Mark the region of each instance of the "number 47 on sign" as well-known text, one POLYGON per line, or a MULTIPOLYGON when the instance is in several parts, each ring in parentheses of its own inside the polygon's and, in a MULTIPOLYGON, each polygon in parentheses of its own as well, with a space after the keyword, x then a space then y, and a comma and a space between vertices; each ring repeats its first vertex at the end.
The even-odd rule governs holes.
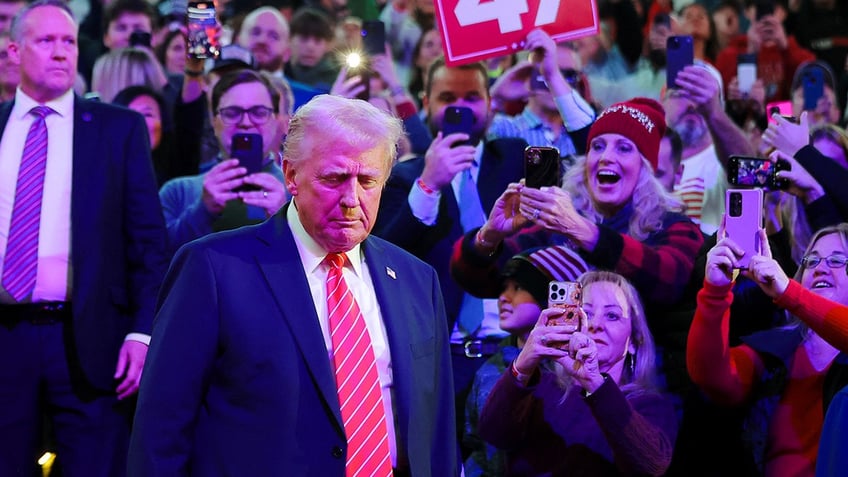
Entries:
POLYGON ((599 23, 595 0, 435 0, 436 13, 439 29, 442 34, 446 63, 452 66, 509 54, 524 49, 524 42, 528 32, 541 27, 557 42, 597 34, 599 23))

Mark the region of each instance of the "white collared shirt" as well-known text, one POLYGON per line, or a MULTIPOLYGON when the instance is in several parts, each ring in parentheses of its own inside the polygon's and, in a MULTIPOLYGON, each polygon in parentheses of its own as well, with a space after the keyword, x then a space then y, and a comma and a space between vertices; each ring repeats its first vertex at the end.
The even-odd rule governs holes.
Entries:
MULTIPOLYGON (((73 131, 74 93, 70 90, 61 96, 44 104, 56 112, 45 117, 48 134, 47 162, 45 171, 40 224, 36 283, 31 301, 68 301, 71 289, 71 197, 73 160, 73 131)), ((2 272, 15 197, 17 178, 28 130, 36 117, 28 112, 39 104, 17 88, 14 105, 0 141, 0 275, 2 272)), ((14 301, 0 285, 0 303, 14 303, 14 301)))
MULTIPOLYGON (((389 436, 389 443, 393 466, 397 467, 397 449, 392 398, 393 379, 391 358, 387 335, 368 267, 361 250, 361 246, 357 244, 354 248, 346 252, 348 260, 343 269, 343 276, 360 309, 370 336, 376 361, 389 436)), ((327 253, 305 230, 296 209, 295 199, 288 208, 286 218, 291 229, 298 252, 308 283, 330 362, 332 368, 334 353, 329 327, 326 286, 328 267, 322 264, 327 253)))

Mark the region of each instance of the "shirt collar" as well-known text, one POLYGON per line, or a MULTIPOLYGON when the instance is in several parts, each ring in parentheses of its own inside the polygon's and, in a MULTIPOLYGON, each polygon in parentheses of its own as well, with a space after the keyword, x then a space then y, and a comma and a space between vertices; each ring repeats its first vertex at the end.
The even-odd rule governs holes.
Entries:
MULTIPOLYGON (((56 98, 43 104, 45 106, 49 107, 63 118, 69 117, 73 112, 74 91, 70 88, 67 92, 56 98)), ((23 119, 34 107, 42 105, 24 93, 19 86, 16 91, 15 102, 12 114, 16 119, 23 119)))
MULTIPOLYGON (((299 218, 295 198, 293 198, 286 212, 286 218, 291 229, 303 264, 306 272, 311 274, 320 266, 328 252, 325 250, 308 234, 299 218)), ((361 244, 357 244, 350 250, 345 253, 354 272, 358 277, 362 277, 362 267, 361 244)))
POLYGON ((540 117, 534 114, 529 108, 525 107, 521 114, 522 119, 524 120, 531 129, 536 129, 544 126, 540 117))

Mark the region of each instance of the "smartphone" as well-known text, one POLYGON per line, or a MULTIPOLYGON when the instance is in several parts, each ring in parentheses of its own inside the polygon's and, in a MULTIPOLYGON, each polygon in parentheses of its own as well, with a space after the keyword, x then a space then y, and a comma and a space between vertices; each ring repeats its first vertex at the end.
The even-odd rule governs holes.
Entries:
POLYGON ((541 71, 535 66, 531 69, 531 73, 529 86, 531 91, 548 91, 548 86, 541 71))
POLYGON ((802 73, 802 85, 803 89, 804 111, 816 110, 819 99, 824 95, 824 80, 823 71, 819 68, 807 68, 802 73))
POLYGON ((667 80, 666 84, 668 88, 676 88, 676 79, 679 72, 684 68, 694 63, 693 38, 689 35, 681 35, 679 36, 670 36, 667 40, 667 66, 666 72, 667 80))
MULTIPOLYGON (((239 160, 239 165, 247 169, 246 175, 257 173, 262 170, 263 160, 263 141, 261 135, 254 133, 238 133, 233 135, 230 149, 231 157, 239 160)), ((257 188, 251 185, 244 185, 236 189, 237 191, 256 190, 257 188)))
POLYGON ((364 21, 361 31, 364 52, 369 56, 385 54, 386 43, 385 30, 385 25, 382 21, 376 20, 370 20, 368 21, 364 21))
POLYGON ((776 102, 771 102, 766 105, 766 110, 768 113, 768 122, 771 124, 775 124, 778 122, 773 117, 774 114, 778 114, 791 121, 797 123, 797 118, 792 115, 792 101, 778 101, 776 102))
POLYGON ((735 186, 745 186, 759 188, 763 188, 769 190, 784 190, 788 188, 789 184, 788 179, 780 179, 776 177, 777 172, 784 170, 791 170, 791 165, 786 161, 781 159, 773 163, 767 159, 743 156, 730 156, 727 173, 729 184, 735 186))
POLYGON ((757 76, 757 59, 756 54, 741 54, 737 56, 737 79, 740 92, 746 94, 750 94, 752 88, 757 76))
POLYGON ((762 189, 728 189, 726 193, 725 234, 744 250, 744 254, 738 261, 738 268, 747 269, 751 257, 760 253, 758 232, 763 226, 763 208, 764 194, 762 189))
POLYGON ((755 15, 756 21, 759 21, 766 16, 774 14, 775 5, 773 0, 758 0, 755 5, 755 15))
MULTIPOLYGON (((563 314, 550 318, 546 324, 547 326, 568 325, 572 326, 575 331, 581 331, 582 327, 582 314, 580 311, 582 307, 582 286, 579 282, 563 281, 550 281, 548 289, 548 308, 560 308, 564 310, 563 314)), ((567 343, 552 344, 552 347, 563 348, 567 343)))
POLYGON ((671 16, 667 13, 660 12, 655 15, 653 21, 653 26, 664 26, 667 28, 671 28, 671 16))
POLYGON ((189 2, 187 10, 188 36, 187 46, 188 48, 187 53, 190 57, 197 58, 215 58, 219 55, 220 49, 216 36, 217 24, 215 8, 213 1, 206 1, 202 2, 189 2))
POLYGON ((367 101, 370 99, 370 81, 371 75, 369 70, 366 65, 365 60, 359 53, 353 52, 344 57, 348 69, 347 72, 347 78, 359 77, 360 83, 364 86, 364 90, 357 94, 356 99, 359 99, 367 101))
POLYGON ((131 33, 129 39, 129 43, 131 47, 140 46, 150 48, 151 46, 151 34, 147 32, 137 30, 131 33))
POLYGON ((539 188, 547 186, 559 186, 560 182, 560 153, 557 147, 529 146, 525 148, 524 155, 525 186, 535 188, 539 188))
MULTIPOLYGON (((475 119, 471 108, 460 106, 449 106, 445 108, 442 124, 442 132, 444 137, 454 133, 463 133, 471 135, 473 126, 475 119)), ((469 145, 470 141, 455 142, 453 147, 461 145, 469 145)))

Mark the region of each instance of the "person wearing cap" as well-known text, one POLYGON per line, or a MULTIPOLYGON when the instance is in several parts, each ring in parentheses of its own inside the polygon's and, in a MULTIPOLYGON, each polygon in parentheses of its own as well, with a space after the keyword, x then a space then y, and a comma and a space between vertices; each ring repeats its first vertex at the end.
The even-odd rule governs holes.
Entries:
POLYGON ((501 272, 501 289, 499 293, 498 303, 501 329, 511 334, 501 344, 500 350, 483 364, 477 372, 466 403, 464 440, 471 453, 464 463, 464 476, 469 477, 505 475, 505 453, 484 441, 479 435, 477 429, 480 413, 493 387, 503 373, 509 368, 523 346, 546 304, 549 281, 574 281, 589 268, 583 259, 568 247, 556 246, 529 250, 513 256, 506 264, 501 272))
POLYGON ((548 324, 548 320, 560 316, 564 310, 552 307, 541 311, 518 356, 501 375, 488 397, 480 415, 479 432, 485 440, 506 452, 506 475, 586 475, 599 476, 622 475, 664 475, 670 464, 677 432, 677 420, 673 405, 655 388, 655 349, 645 312, 636 289, 621 275, 607 271, 592 271, 582 275, 577 281, 582 284, 582 323, 576 330, 573 325, 548 324))
MULTIPOLYGON (((644 97, 612 105, 602 112, 589 131, 587 156, 566 172, 562 187, 529 188, 519 183, 512 183, 497 201, 486 223, 468 233, 455 244, 451 264, 452 275, 463 288, 475 295, 485 296, 502 258, 528 248, 545 245, 570 244, 593 268, 621 273, 636 287, 647 307, 660 313, 681 301, 693 270, 695 259, 704 239, 697 225, 680 212, 681 201, 663 188, 654 175, 660 142, 666 127, 664 109, 655 101, 644 97)), ((682 355, 689 320, 657 318, 654 332, 660 346, 667 347, 669 352, 682 355)), ((684 384, 686 380, 683 367, 664 358, 666 378, 679 380, 669 388, 684 384)))

